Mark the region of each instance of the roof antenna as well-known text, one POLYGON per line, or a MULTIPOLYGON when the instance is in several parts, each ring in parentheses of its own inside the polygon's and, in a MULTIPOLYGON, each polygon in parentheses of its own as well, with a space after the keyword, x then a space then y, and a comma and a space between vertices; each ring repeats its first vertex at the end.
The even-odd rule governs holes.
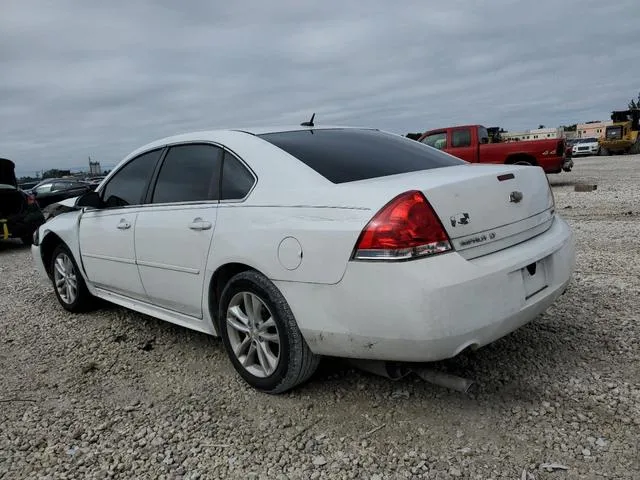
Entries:
POLYGON ((313 113, 311 118, 310 121, 306 122, 303 122, 299 125, 304 126, 313 127, 314 125, 314 121, 315 113, 313 113))

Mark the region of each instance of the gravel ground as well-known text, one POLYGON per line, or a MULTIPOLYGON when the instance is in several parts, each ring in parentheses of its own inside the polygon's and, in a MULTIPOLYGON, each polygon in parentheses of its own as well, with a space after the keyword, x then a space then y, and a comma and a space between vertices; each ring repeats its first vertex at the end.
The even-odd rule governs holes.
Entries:
POLYGON ((111 306, 89 315, 72 316, 60 309, 50 288, 40 286, 34 276, 27 248, 8 243, 0 245, 0 478, 268 478, 281 479, 324 478, 543 479, 640 478, 640 156, 576 159, 574 172, 551 176, 558 209, 576 231, 578 252, 577 272, 568 292, 541 318, 490 346, 436 366, 477 380, 475 393, 463 396, 409 377, 396 382, 356 371, 338 360, 326 360, 310 383, 291 393, 276 397, 256 393, 238 379, 217 339, 111 306), (597 190, 585 193, 574 192, 576 182, 597 183, 597 190), (549 463, 562 465, 567 469, 546 469, 549 463))

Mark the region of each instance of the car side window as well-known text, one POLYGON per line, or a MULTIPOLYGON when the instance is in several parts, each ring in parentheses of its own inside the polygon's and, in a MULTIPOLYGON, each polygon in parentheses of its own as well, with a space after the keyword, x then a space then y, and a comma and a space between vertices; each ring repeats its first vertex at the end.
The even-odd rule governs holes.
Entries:
POLYGON ((162 152, 162 148, 145 153, 128 162, 126 165, 116 172, 106 185, 102 192, 102 198, 107 208, 128 206, 142 204, 147 185, 152 175, 157 162, 162 152))
POLYGON ((72 184, 69 182, 54 182, 52 186, 51 191, 59 191, 69 189, 72 184))
POLYGON ((48 183, 41 185, 36 188, 35 189, 35 190, 38 194, 47 193, 51 191, 52 189, 52 183, 48 183))
POLYGON ((421 143, 425 143, 427 145, 438 149, 442 149, 446 147, 446 136, 447 138, 446 132, 438 132, 440 133, 435 133, 427 136, 421 140, 421 143))
POLYGON ((457 147, 467 147, 471 146, 471 133, 470 129, 461 129, 457 130, 452 130, 452 147, 456 148, 457 147))
POLYGON ((239 200, 244 198, 250 191, 255 181, 254 177, 244 165, 231 153, 225 152, 224 156, 220 200, 239 200))
POLYGON ((152 203, 167 203, 214 200, 219 200, 220 178, 223 152, 221 148, 207 144, 190 144, 174 146, 170 148, 162 164, 153 193, 152 203))

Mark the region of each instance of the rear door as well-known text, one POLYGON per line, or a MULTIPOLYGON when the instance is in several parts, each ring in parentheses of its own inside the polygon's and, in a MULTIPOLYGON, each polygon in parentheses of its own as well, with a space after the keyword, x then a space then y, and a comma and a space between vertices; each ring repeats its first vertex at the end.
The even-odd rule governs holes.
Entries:
POLYGON ((473 137, 471 127, 461 127, 459 128, 453 128, 449 130, 448 149, 447 147, 446 152, 451 154, 468 162, 475 162, 477 157, 477 152, 478 150, 477 145, 473 144, 473 137))
POLYGON ((136 259, 141 280, 150 301, 155 305, 193 317, 202 318, 202 304, 206 263, 217 218, 222 162, 224 151, 219 146, 203 143, 189 143, 170 147, 162 163, 149 199, 149 205, 139 212, 135 227, 135 241, 136 259))

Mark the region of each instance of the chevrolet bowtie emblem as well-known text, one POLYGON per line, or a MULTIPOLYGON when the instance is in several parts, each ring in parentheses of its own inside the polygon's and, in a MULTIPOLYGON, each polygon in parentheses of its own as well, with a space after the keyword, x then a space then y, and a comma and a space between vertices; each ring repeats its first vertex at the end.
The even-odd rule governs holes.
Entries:
POLYGON ((510 202, 514 203, 518 203, 523 199, 523 195, 522 192, 517 191, 513 191, 512 193, 511 191, 509 198, 510 202))

